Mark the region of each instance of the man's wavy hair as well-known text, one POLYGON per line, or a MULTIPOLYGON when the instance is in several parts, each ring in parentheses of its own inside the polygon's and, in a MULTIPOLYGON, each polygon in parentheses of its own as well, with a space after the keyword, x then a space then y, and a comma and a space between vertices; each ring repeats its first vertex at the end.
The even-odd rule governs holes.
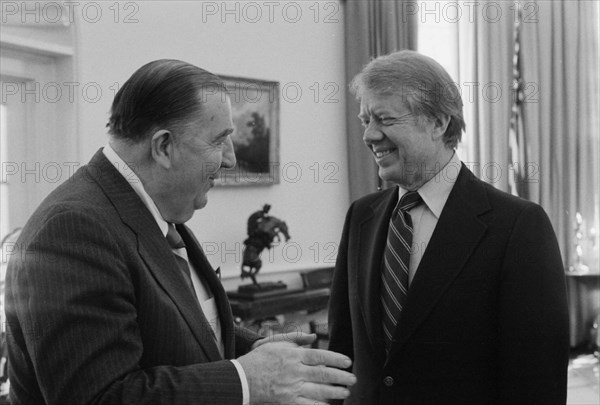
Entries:
POLYGON ((150 62, 138 69, 124 84, 117 93, 112 103, 110 119, 107 125, 110 134, 117 138, 137 143, 159 129, 166 129, 176 132, 184 130, 190 121, 201 116, 202 105, 208 95, 220 92, 225 95, 227 90, 222 80, 217 76, 205 70, 186 62, 175 60, 163 59, 150 62))
POLYGON ((359 100, 367 92, 378 95, 399 95, 404 101, 405 105, 412 114, 418 117, 420 123, 422 118, 436 120, 443 115, 450 116, 450 121, 443 138, 447 147, 455 148, 461 139, 465 126, 462 109, 463 103, 459 89, 444 68, 437 62, 431 58, 414 51, 404 50, 373 59, 353 80, 350 85, 352 91, 359 100))

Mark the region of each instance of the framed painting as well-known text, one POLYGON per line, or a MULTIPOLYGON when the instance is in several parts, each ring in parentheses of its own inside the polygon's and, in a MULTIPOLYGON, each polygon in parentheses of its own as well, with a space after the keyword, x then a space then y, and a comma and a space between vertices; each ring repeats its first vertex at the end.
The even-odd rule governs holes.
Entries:
POLYGON ((226 84, 231 101, 233 121, 235 129, 232 138, 237 161, 236 167, 232 169, 222 170, 221 175, 216 184, 226 186, 270 185, 279 183, 279 99, 280 91, 278 82, 226 76, 220 76, 226 84))

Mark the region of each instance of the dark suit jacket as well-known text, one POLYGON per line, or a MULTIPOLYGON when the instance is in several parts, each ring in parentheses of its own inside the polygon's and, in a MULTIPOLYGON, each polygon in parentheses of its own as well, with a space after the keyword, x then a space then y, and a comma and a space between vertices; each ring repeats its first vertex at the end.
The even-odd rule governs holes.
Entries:
MULTIPOLYGON (((151 214, 128 183, 99 150, 89 163, 47 197, 25 226, 17 243, 18 251, 11 259, 8 267, 6 300, 11 390, 11 397, 14 404, 188 404, 242 404, 241 384, 234 365, 220 356, 211 328, 177 264, 170 248, 151 214)), ((189 231, 180 226, 190 259, 215 295, 221 320, 226 359, 245 353, 259 336, 235 328, 226 293, 198 244, 189 231)))
POLYGON ((555 235, 546 214, 538 205, 506 194, 479 180, 463 165, 456 183, 447 201, 409 290, 407 301, 389 356, 385 355, 380 309, 380 270, 389 219, 397 200, 397 189, 390 189, 369 195, 356 201, 348 211, 335 270, 330 305, 330 349, 350 356, 354 361, 353 370, 358 380, 346 404, 483 404, 496 403, 557 404, 566 402, 568 350, 568 315, 563 267, 555 235))

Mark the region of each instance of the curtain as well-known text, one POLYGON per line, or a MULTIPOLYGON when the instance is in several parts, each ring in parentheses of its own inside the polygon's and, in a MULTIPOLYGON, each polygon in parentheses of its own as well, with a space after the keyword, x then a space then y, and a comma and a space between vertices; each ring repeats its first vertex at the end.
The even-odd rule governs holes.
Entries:
POLYGON ((581 213, 586 230, 595 225, 597 232, 598 178, 598 140, 599 136, 598 107, 598 6, 596 1, 583 1, 575 2, 567 0, 539 1, 530 4, 535 4, 536 23, 522 25, 523 50, 522 54, 523 78, 535 96, 525 105, 525 130, 531 143, 530 162, 537 164, 535 176, 529 184, 531 199, 541 204, 547 211, 555 228, 566 267, 574 261, 574 228, 576 212, 581 213))
POLYGON ((595 1, 539 0, 520 2, 521 14, 518 35, 520 48, 518 64, 522 83, 521 92, 522 132, 519 138, 519 156, 526 156, 526 162, 512 162, 509 141, 511 110, 513 103, 513 58, 515 54, 515 27, 519 2, 478 2, 473 5, 473 17, 459 20, 459 68, 467 131, 468 164, 479 177, 504 191, 510 191, 510 181, 515 180, 514 165, 518 164, 523 178, 517 186, 520 196, 541 204, 549 214, 557 235, 566 267, 574 260, 574 225, 576 212, 580 212, 588 230, 593 227, 598 231, 598 140, 599 136, 598 115, 598 5, 595 1), (482 8, 492 4, 506 17, 491 21, 482 8))
MULTIPOLYGON (((372 59, 381 55, 404 49, 416 49, 416 23, 415 2, 406 0, 346 0, 344 4, 345 9, 346 51, 346 78, 347 84, 372 59)), ((347 89, 347 105, 346 109, 350 195, 352 201, 377 189, 380 184, 376 165, 370 153, 362 141, 363 129, 357 117, 359 110, 359 103, 347 89)))
POLYGON ((463 141, 466 145, 468 159, 465 163, 477 176, 504 191, 509 191, 508 172, 508 139, 512 102, 512 79, 513 35, 512 2, 493 2, 493 6, 503 18, 489 18, 487 5, 490 1, 472 3, 472 18, 461 18, 457 23, 459 50, 459 78, 464 106, 464 114, 467 125, 463 141))

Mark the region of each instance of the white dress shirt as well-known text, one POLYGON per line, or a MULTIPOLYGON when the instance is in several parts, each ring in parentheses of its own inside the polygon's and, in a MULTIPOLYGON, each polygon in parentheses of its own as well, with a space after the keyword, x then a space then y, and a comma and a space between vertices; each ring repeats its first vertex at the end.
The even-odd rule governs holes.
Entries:
MULTIPOLYGON (((224 346, 222 338, 220 319, 218 315, 218 310, 215 299, 207 285, 201 280, 192 264, 188 259, 187 252, 185 248, 173 249, 174 253, 186 260, 191 268, 191 277, 194 289, 200 305, 204 314, 215 334, 215 339, 221 355, 224 355, 224 346)), ((150 212, 161 230, 162 234, 166 237, 168 230, 168 224, 163 218, 155 203, 145 190, 142 182, 136 174, 114 150, 108 143, 103 149, 103 153, 130 185, 150 212)), ((241 382, 243 394, 243 405, 249 405, 249 389, 246 375, 240 363, 236 360, 230 360, 234 365, 239 375, 241 382)))
MULTIPOLYGON (((450 193, 455 183, 461 168, 461 162, 455 152, 449 162, 431 179, 420 187, 417 191, 423 200, 423 202, 409 211, 413 225, 413 240, 410 258, 409 269, 409 286, 412 281, 444 207, 450 193)), ((400 187, 399 190, 399 199, 408 191, 400 187)))

